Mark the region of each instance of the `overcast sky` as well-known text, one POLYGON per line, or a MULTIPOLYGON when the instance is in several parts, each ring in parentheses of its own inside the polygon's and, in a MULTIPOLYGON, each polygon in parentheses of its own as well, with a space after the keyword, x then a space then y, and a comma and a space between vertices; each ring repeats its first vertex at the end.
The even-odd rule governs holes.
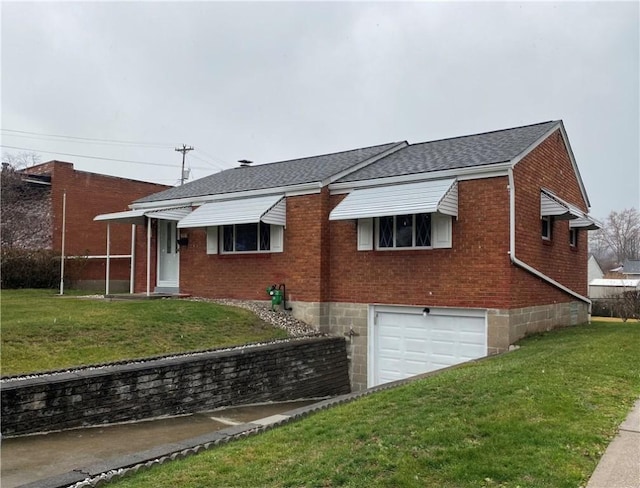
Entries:
POLYGON ((1 140, 3 152, 21 152, 8 146, 41 152, 41 161, 55 159, 73 162, 77 169, 175 185, 180 176, 181 154, 173 150, 184 143, 196 148, 186 156, 194 179, 236 165, 239 158, 264 163, 404 140, 415 143, 559 119, 563 120, 596 217, 603 218, 611 211, 640 206, 640 104, 639 3, 376 3, 115 2, 39 3, 1 2, 1 140), (68 154, 154 163, 144 164, 72 156, 68 154), (103 141, 131 141, 137 145, 108 144, 103 141))

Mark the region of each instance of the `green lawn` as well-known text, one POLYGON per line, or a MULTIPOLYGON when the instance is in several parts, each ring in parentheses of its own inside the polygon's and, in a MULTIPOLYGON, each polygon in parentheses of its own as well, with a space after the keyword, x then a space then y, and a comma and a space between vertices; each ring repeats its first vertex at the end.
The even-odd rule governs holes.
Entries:
POLYGON ((1 290, 1 371, 3 375, 15 374, 166 354, 228 346, 287 337, 286 332, 262 321, 250 312, 242 309, 209 303, 180 300, 119 301, 111 302, 83 299, 72 296, 57 296, 53 290, 1 290))
POLYGON ((440 487, 531 487, 576 488, 585 484, 620 423, 640 394, 640 325, 633 324, 595 323, 591 325, 555 331, 525 339, 517 351, 445 372, 401 387, 373 394, 357 401, 315 414, 295 423, 185 459, 144 471, 115 483, 115 488, 170 487, 331 487, 335 486, 440 487))

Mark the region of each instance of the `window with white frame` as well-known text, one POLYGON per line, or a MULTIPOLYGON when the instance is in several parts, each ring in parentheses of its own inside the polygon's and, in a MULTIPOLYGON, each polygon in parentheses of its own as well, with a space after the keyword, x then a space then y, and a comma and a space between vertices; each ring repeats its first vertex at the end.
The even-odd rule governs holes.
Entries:
MULTIPOLYGON (((220 248, 222 253, 248 253, 271 252, 282 252, 283 227, 281 226, 260 222, 258 223, 226 225, 219 227, 220 248)), ((214 245, 208 246, 208 253, 213 254, 217 252, 214 245)), ((212 240, 217 238, 212 231, 208 231, 208 239, 212 240)))
POLYGON ((541 221, 541 235, 544 240, 551 240, 552 232, 553 220, 551 216, 542 216, 541 221))
POLYGON ((571 247, 577 247, 578 241, 578 229, 576 228, 570 228, 569 231, 569 242, 571 247))
POLYGON ((431 248, 431 215, 427 213, 380 217, 376 219, 376 247, 379 249, 402 248, 431 248))
POLYGON ((422 213, 418 214, 411 214, 370 218, 362 218, 357 220, 357 247, 358 251, 413 249, 435 249, 452 248, 452 217, 441 213, 422 213))

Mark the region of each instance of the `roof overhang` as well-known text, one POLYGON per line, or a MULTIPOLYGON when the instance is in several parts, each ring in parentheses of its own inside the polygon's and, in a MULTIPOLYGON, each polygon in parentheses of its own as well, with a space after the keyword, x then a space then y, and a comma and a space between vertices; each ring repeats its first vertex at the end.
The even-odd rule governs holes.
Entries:
POLYGON ((591 205, 589 199, 574 156, 563 122, 560 120, 555 124, 544 134, 511 161, 512 168, 523 159, 533 150, 553 133, 558 129, 562 138, 575 174, 584 202, 588 209, 591 205))
POLYGON ((97 215, 93 220, 96 221, 113 222, 125 224, 135 224, 139 225, 144 224, 144 220, 145 210, 130 210, 126 211, 97 215))
POLYGON ((431 181, 450 178, 454 178, 459 181, 507 176, 508 170, 511 166, 511 161, 486 165, 437 171, 373 179, 335 183, 330 184, 329 187, 331 194, 341 194, 348 193, 352 190, 356 189, 418 182, 431 181))
POLYGON ((178 221, 184 218, 192 211, 191 207, 181 207, 177 208, 158 208, 154 210, 140 209, 136 209, 125 211, 98 215, 92 220, 96 221, 111 222, 125 224, 131 224, 142 225, 145 221, 145 217, 167 220, 178 221))
POLYGON ((334 208, 330 214, 329 220, 341 220, 409 214, 438 212, 457 217, 458 205, 457 179, 444 179, 369 188, 355 189, 334 208))
POLYGON ((178 228, 194 228, 225 225, 255 223, 261 222, 285 226, 286 220, 286 198, 281 194, 267 196, 223 201, 219 202, 206 203, 178 222, 178 228))

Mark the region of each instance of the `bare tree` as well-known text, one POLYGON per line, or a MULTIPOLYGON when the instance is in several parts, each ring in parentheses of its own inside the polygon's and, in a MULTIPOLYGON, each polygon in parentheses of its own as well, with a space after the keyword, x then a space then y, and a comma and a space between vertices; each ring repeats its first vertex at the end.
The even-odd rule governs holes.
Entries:
POLYGON ((634 208, 629 209, 625 209, 619 212, 612 211, 607 218, 602 229, 592 233, 590 239, 590 250, 597 258, 603 262, 610 262, 615 261, 618 265, 626 260, 636 260, 640 259, 640 212, 634 208))
POLYGON ((38 155, 31 153, 21 153, 17 155, 3 154, 2 170, 0 174, 0 199, 1 241, 2 248, 41 249, 47 249, 51 247, 51 201, 50 188, 46 186, 29 184, 25 179, 22 170, 39 162, 38 155))

